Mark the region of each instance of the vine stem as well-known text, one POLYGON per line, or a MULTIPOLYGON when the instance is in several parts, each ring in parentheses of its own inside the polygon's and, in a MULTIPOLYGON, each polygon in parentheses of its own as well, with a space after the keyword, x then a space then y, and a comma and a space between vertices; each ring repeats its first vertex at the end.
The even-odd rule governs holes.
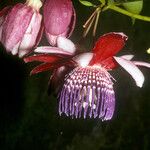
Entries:
POLYGON ((132 17, 136 19, 142 20, 150 22, 150 17, 140 15, 132 13, 121 8, 114 5, 110 5, 106 6, 104 9, 103 7, 103 11, 108 10, 106 9, 111 9, 117 12, 121 13, 130 17, 132 17))

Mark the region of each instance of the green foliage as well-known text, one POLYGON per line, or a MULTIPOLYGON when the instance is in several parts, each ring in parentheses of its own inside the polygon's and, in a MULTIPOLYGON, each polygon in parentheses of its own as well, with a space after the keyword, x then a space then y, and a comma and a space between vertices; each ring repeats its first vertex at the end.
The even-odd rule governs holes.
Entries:
POLYGON ((150 23, 150 17, 139 15, 139 14, 141 11, 143 7, 143 0, 130 1, 120 0, 122 1, 118 0, 107 0, 109 1, 102 0, 98 0, 102 3, 98 5, 95 5, 92 3, 88 1, 80 0, 79 0, 81 4, 86 5, 84 6, 90 7, 88 6, 99 8, 99 11, 105 11, 110 9, 115 11, 124 15, 126 15, 132 18, 134 23, 135 18, 136 19, 139 19, 145 21, 149 21, 150 23), (121 7, 119 6, 123 6, 124 8, 124 9, 121 7))
POLYGON ((126 10, 127 10, 131 12, 136 14, 140 14, 141 11, 143 7, 143 0, 138 1, 130 2, 122 3, 122 4, 126 10))
POLYGON ((79 0, 80 3, 88 7, 95 7, 95 5, 89 1, 81 0, 79 0))
POLYGON ((104 0, 98 0, 103 4, 105 4, 106 1, 104 0))
MULTIPOLYGON (((135 14, 140 14, 141 10, 142 12, 143 4, 143 0, 139 0, 139 1, 128 2, 122 3, 122 6, 128 11, 135 14)), ((135 20, 133 17, 132 19, 133 25, 135 21, 135 20)))

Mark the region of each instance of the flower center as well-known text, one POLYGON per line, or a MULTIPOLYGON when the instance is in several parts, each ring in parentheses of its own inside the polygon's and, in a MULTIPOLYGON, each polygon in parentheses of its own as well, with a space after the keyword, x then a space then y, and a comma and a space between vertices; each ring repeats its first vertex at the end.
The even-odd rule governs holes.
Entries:
POLYGON ((87 116, 96 118, 97 117, 102 119, 103 120, 108 120, 112 118, 114 110, 115 104, 115 96, 113 88, 113 82, 112 82, 110 74, 103 68, 99 66, 89 66, 85 67, 78 67, 71 71, 70 73, 66 75, 64 82, 64 84, 60 93, 59 94, 59 114, 65 113, 68 116, 79 118, 83 115, 84 118, 88 117, 87 116))

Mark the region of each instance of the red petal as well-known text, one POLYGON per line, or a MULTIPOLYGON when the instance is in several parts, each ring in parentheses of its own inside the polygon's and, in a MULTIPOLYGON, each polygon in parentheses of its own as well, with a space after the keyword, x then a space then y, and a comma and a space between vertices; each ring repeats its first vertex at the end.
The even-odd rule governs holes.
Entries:
POLYGON ((105 60, 101 62, 101 65, 104 67, 108 70, 115 69, 118 65, 118 64, 114 59, 113 57, 110 57, 105 60))
POLYGON ((127 41, 127 36, 125 34, 117 32, 112 32, 107 34, 106 34, 100 37, 96 43, 95 46, 92 51, 94 51, 92 52, 96 54, 95 55, 92 60, 91 63, 92 64, 96 64, 98 60, 98 62, 100 62, 110 57, 114 56, 117 52, 121 50, 125 44, 126 39, 127 41))
POLYGON ((30 73, 31 75, 36 74, 41 72, 46 71, 53 69, 58 68, 64 65, 69 65, 67 66, 72 65, 73 62, 72 61, 68 62, 63 61, 65 62, 57 61, 54 63, 44 63, 39 65, 33 69, 30 73))
POLYGON ((41 54, 39 55, 35 55, 24 58, 24 60, 26 63, 30 62, 35 61, 43 62, 52 63, 62 58, 58 56, 52 56, 45 54, 41 54))
POLYGON ((56 55, 56 57, 51 57, 51 56, 46 58, 41 55, 42 56, 32 56, 25 58, 24 59, 25 62, 30 62, 36 60, 44 62, 45 63, 43 63, 40 65, 39 65, 32 70, 30 74, 33 75, 31 74, 35 74, 45 71, 58 68, 62 66, 65 66, 72 67, 76 64, 75 63, 72 59, 73 58, 62 58, 58 57, 58 59, 56 55), (51 58, 49 62, 49 60, 46 59, 48 59, 51 58))
POLYGON ((41 72, 51 70, 53 68, 53 64, 49 63, 44 63, 40 65, 39 65, 33 69, 30 73, 30 75, 36 74, 41 72))

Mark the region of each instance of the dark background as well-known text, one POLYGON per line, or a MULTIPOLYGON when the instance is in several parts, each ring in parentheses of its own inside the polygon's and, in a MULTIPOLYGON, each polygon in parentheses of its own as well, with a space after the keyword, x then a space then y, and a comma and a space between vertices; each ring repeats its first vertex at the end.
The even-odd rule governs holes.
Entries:
MULTIPOLYGON (((25 150, 29 149, 44 150, 107 150, 111 149, 132 150, 150 150, 150 70, 146 68, 141 68, 141 69, 145 76, 145 82, 143 88, 138 88, 133 80, 127 72, 122 69, 117 69, 111 73, 117 81, 115 84, 116 98, 116 108, 114 116, 111 121, 103 122, 98 119, 72 119, 65 117, 60 117, 58 114, 58 103, 56 97, 47 95, 47 84, 50 76, 49 72, 42 73, 31 77, 29 75, 31 68, 36 64, 25 64, 21 59, 6 53, 1 44, 0 51, 0 120, 0 150, 25 150)), ((137 19, 133 27, 129 17, 111 11, 107 11, 102 14, 98 28, 96 39, 104 33, 115 31, 123 32, 129 36, 129 39, 124 49, 117 55, 126 54, 134 54, 136 60, 142 60, 150 62, 150 56, 145 52, 150 46, 150 22, 138 21, 137 19)), ((78 42, 82 35, 82 25, 94 9, 84 7, 76 0, 73 1, 77 16, 77 22, 75 30, 71 38, 74 42, 78 42)), ((93 40, 90 33, 86 39, 81 44, 88 50, 92 47, 93 40)), ((150 0, 144 0, 144 5, 142 13, 144 15, 150 16, 150 0)), ((10 3, 14 4, 18 1, 11 2, 12 1, 0 1, 0 7, 2 8, 10 3)), ((45 38, 41 44, 45 44, 45 38)))

